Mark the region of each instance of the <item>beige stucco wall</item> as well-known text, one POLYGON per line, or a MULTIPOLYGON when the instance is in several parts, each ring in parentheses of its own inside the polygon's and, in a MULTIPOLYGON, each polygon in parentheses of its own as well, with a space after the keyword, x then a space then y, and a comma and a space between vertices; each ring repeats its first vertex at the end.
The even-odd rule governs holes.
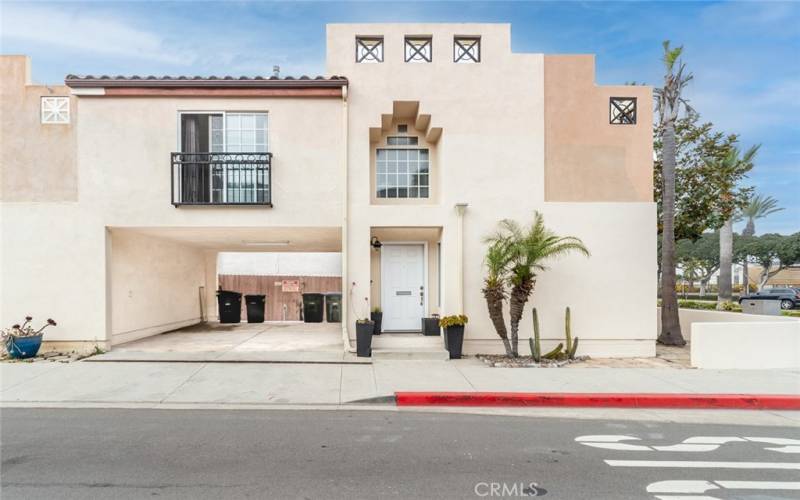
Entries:
POLYGON ((382 130, 378 139, 370 144, 370 200, 372 204, 391 205, 417 205, 436 204, 439 199, 439 170, 437 166, 438 158, 436 144, 427 140, 425 134, 415 129, 414 120, 393 117, 387 130, 382 130), (376 167, 377 149, 407 149, 427 149, 429 154, 429 198, 377 198, 376 167), (419 143, 415 146, 387 146, 387 138, 391 136, 416 137, 419 143), (403 134, 397 133, 398 125, 406 125, 409 133, 403 134))
POLYGON ((11 202, 44 201, 48 202, 63 201, 75 201, 77 197, 77 178, 75 132, 76 121, 75 110, 75 98, 71 99, 70 124, 41 124, 40 102, 42 97, 70 96, 70 89, 62 85, 35 85, 30 82, 30 59, 24 56, 0 56, 0 200, 11 202))
MULTIPOLYGON (((655 206, 651 203, 548 203, 545 196, 545 116, 544 55, 511 53, 508 24, 390 25, 328 25, 328 73, 349 76, 349 194, 348 281, 362 287, 371 281, 370 227, 442 226, 442 314, 455 314, 458 302, 456 203, 468 203, 464 226, 464 312, 470 317, 465 346, 466 352, 498 352, 503 349, 490 324, 482 295, 484 239, 503 217, 529 222, 535 209, 544 212, 548 226, 560 233, 580 236, 595 255, 590 260, 575 256, 556 262, 539 280, 532 302, 539 308, 545 338, 561 337, 564 306, 572 307, 574 331, 582 338, 582 352, 598 355, 654 355, 655 319, 651 298, 655 287, 655 206), (438 203, 408 206, 372 204, 369 129, 381 126, 382 115, 391 114, 395 101, 419 101, 419 113, 430 114, 430 126, 443 129, 436 148, 440 184, 438 203), (433 63, 410 64, 403 61, 403 39, 406 34, 429 35, 433 38, 433 63), (358 65, 354 60, 355 35, 382 35, 384 39, 384 63, 358 65), (482 51, 480 64, 453 64, 452 57, 453 35, 481 35, 482 51), (619 290, 619 294, 600 293, 609 289, 619 290)), ((520 336, 528 337, 532 329, 528 308, 520 336)), ((355 316, 351 314, 348 323, 351 329, 355 316)))
POLYGON ((545 194, 546 201, 638 201, 643 202, 652 201, 653 186, 652 125, 653 121, 652 88, 647 86, 599 86, 595 84, 595 61, 593 55, 546 55, 544 59, 545 119, 545 194), (613 125, 609 123, 609 101, 611 97, 633 97, 637 99, 637 122, 632 125, 613 125))
MULTIPOLYGON (((502 24, 328 25, 327 73, 349 77, 346 121, 342 99, 258 98, 212 98, 80 97, 77 101, 78 202, 3 204, 3 289, 18 291, 10 301, 3 297, 2 317, 33 311, 53 311, 68 321, 54 334, 69 339, 110 339, 113 324, 122 325, 119 331, 144 328, 127 308, 112 308, 113 290, 126 284, 105 268, 112 264, 113 246, 106 227, 148 229, 166 237, 173 232, 183 242, 203 250, 203 280, 209 284, 216 268, 216 254, 228 240, 233 247, 262 227, 270 240, 292 239, 286 234, 338 234, 346 210, 348 224, 343 249, 347 282, 368 294, 375 289, 375 256, 369 243, 373 228, 441 228, 441 314, 457 314, 460 300, 456 203, 467 203, 463 237, 463 312, 470 316, 465 346, 467 352, 499 352, 502 348, 491 327, 482 295, 484 239, 504 217, 527 223, 538 209, 555 232, 581 237, 593 253, 592 259, 574 256, 555 262, 539 279, 531 302, 539 309, 545 344, 563 336, 563 307, 571 306, 574 333, 581 338, 581 353, 596 355, 653 355, 656 318, 652 305, 656 276, 655 207, 642 179, 651 175, 651 165, 625 159, 623 182, 605 168, 619 168, 615 161, 595 165, 603 195, 588 195, 578 180, 567 196, 552 196, 548 186, 563 173, 549 170, 549 148, 547 66, 545 55, 511 53, 510 25, 502 24), (213 111, 218 110, 268 110, 270 150, 274 153, 273 208, 174 208, 170 203, 170 153, 178 148, 178 111, 213 111), (383 126, 401 103, 413 102, 423 130, 433 142, 436 196, 423 204, 377 204, 373 192, 370 131, 383 126), (385 36, 385 63, 355 64, 355 34, 385 36), (403 37, 407 34, 432 36, 434 60, 426 65, 403 62, 403 37), (481 36, 481 63, 453 64, 452 45, 455 34, 481 36), (342 176, 343 158, 347 160, 348 176, 342 176), (42 245, 43 233, 56 225, 42 245), (56 301, 65 292, 70 300, 56 301)), ((616 138, 581 129, 581 143, 561 149, 580 152, 585 147, 637 149, 652 147, 638 130, 616 138)), ((595 89, 593 76, 581 71, 567 76, 578 79, 573 88, 595 89)), ((146 250, 136 245, 139 266, 145 273, 148 262, 146 250)), ((522 324, 523 345, 531 330, 529 308, 522 324)), ((355 317, 351 309, 344 325, 352 331, 355 317)), ((206 291, 207 303, 214 304, 211 286, 206 291)), ((607 119, 607 96, 599 95, 607 119)), ((175 289, 183 298, 199 294, 175 289)))
POLYGON ((202 249, 178 244, 165 240, 141 235, 134 231, 111 229, 110 295, 111 309, 112 346, 200 322, 203 315, 201 308, 201 292, 205 294, 206 280, 206 255, 202 249))
POLYGON ((81 174, 81 201, 101 207, 109 226, 341 226, 343 180, 340 176, 342 100, 335 98, 146 98, 132 97, 80 97, 77 108, 82 119, 78 126, 78 140, 84 147, 79 148, 78 158, 81 174), (178 149, 178 112, 183 111, 267 111, 269 115, 269 148, 273 155, 273 207, 186 207, 176 208, 171 205, 170 153, 178 149))
POLYGON ((59 325, 46 331, 45 342, 79 342, 73 347, 90 350, 95 343, 105 347, 108 335, 105 295, 106 281, 106 232, 102 225, 101 214, 74 203, 3 202, 0 206, 0 216, 2 247, 0 254, 0 324, 7 325, 19 322, 28 313, 38 320, 53 317, 59 325))
MULTIPOLYGON (((75 154, 78 171, 74 202, 65 203, 49 190, 42 199, 2 200, 0 219, 2 226, 2 266, 0 322, 10 324, 27 314, 57 319, 59 326, 48 331, 47 341, 71 342, 70 347, 98 342, 106 349, 117 332, 115 341, 160 332, 169 326, 193 321, 200 315, 188 309, 199 305, 198 285, 181 282, 182 275, 194 282, 193 273, 175 275, 176 283, 166 280, 158 288, 159 299, 179 305, 176 311, 162 311, 149 318, 139 310, 153 305, 137 302, 134 307, 120 307, 120 291, 158 285, 150 282, 153 264, 172 262, 185 272, 183 260, 170 258, 170 252, 153 255, 167 247, 130 244, 127 259, 112 261, 112 241, 106 242, 107 228, 128 229, 174 238, 193 264, 199 252, 204 252, 202 282, 216 282, 216 251, 241 249, 243 240, 296 240, 284 250, 340 250, 339 235, 342 218, 342 99, 252 98, 141 98, 79 97, 73 113, 73 133, 81 147, 70 146, 65 154, 75 154), (273 160, 273 208, 238 208, 230 207, 174 208, 170 197, 170 154, 178 145, 178 110, 266 111, 270 114, 269 139, 273 160)), ((214 285, 206 290, 207 315, 213 320, 216 316, 214 285)), ((37 159, 25 158, 26 169, 35 168, 37 159)), ((18 144, 24 153, 32 149, 27 141, 18 144)))

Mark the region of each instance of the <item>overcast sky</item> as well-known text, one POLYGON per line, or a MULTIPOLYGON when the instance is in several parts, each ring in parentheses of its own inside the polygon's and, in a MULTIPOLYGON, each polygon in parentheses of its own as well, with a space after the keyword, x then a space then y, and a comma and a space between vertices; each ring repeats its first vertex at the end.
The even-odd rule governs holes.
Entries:
POLYGON ((283 75, 318 74, 324 72, 324 24, 331 22, 511 22, 513 48, 516 52, 597 54, 597 80, 602 84, 637 82, 658 85, 661 74, 661 40, 668 39, 685 46, 685 62, 696 77, 687 95, 705 120, 713 121, 721 131, 740 133, 743 147, 762 143, 755 170, 747 181, 760 192, 775 197, 786 210, 757 223, 757 233, 800 231, 800 2, 511 2, 222 2, 1 2, 0 51, 4 54, 27 54, 33 58, 33 79, 39 83, 60 83, 66 74, 245 75, 270 74, 273 64, 281 65, 283 75))

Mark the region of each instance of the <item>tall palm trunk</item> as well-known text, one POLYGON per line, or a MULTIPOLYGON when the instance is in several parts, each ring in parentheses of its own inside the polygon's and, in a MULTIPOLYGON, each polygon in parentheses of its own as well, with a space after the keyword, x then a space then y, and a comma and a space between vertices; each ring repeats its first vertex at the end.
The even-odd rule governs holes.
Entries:
POLYGON ((522 318, 525 306, 535 285, 535 281, 531 279, 525 279, 519 284, 512 287, 509 299, 510 313, 511 337, 511 348, 513 357, 518 357, 518 340, 519 324, 522 318))
POLYGON ((720 272, 718 282, 718 295, 717 308, 721 309, 723 303, 732 301, 732 269, 733 235, 733 220, 730 218, 725 222, 720 230, 720 272))
MULTIPOLYGON (((749 270, 747 256, 745 255, 743 259, 742 265, 743 269, 743 288, 742 293, 749 294, 749 270)), ((755 231, 754 220, 750 217, 742 233, 742 237, 751 237, 755 235, 755 231)))
POLYGON ((498 335, 502 340, 507 356, 512 357, 513 353, 509 340, 503 314, 503 304, 505 296, 503 288, 503 285, 491 286, 487 285, 482 291, 487 303, 489 315, 493 325, 498 335))
POLYGON ((662 175, 663 179, 662 200, 662 214, 663 220, 661 269, 662 273, 662 307, 661 311, 662 327, 658 340, 661 344, 682 346, 686 344, 681 332, 676 287, 676 262, 674 233, 675 201, 676 140, 673 120, 669 120, 665 124, 662 137, 663 145, 662 175))

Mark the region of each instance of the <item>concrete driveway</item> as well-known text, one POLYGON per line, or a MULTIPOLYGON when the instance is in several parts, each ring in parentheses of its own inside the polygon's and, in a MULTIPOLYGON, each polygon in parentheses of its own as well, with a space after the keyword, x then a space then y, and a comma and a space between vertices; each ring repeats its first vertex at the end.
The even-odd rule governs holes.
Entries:
POLYGON ((341 337, 341 323, 315 323, 281 322, 225 324, 210 322, 115 346, 111 352, 90 358, 89 361, 186 361, 297 362, 340 362, 346 359, 355 362, 365 362, 343 352, 341 337))

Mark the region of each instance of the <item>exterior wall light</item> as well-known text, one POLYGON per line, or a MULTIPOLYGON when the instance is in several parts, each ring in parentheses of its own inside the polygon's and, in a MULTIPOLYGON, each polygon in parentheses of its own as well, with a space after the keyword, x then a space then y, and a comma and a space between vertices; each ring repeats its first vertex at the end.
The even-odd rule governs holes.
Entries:
POLYGON ((380 241, 376 236, 373 236, 370 243, 373 248, 377 251, 379 251, 383 244, 380 241))

